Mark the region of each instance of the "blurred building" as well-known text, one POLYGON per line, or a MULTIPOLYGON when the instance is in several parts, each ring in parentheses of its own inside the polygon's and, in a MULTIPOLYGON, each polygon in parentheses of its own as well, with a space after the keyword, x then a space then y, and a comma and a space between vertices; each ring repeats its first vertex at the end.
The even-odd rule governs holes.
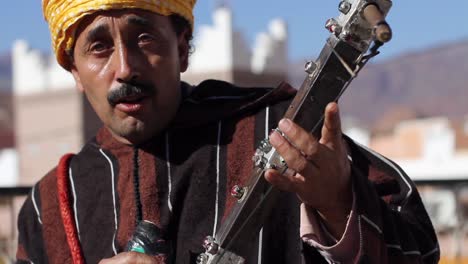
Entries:
POLYGON ((233 15, 230 9, 225 7, 220 7, 213 14, 213 25, 203 25, 199 27, 194 44, 195 51, 190 58, 190 65, 188 71, 182 75, 183 79, 190 83, 196 84, 203 80, 210 78, 225 80, 243 86, 275 86, 287 79, 287 67, 288 63, 287 48, 287 39, 288 35, 286 23, 280 19, 271 20, 267 32, 258 33, 253 48, 249 47, 242 33, 234 29, 233 22, 233 15))
POLYGON ((13 91, 15 120, 14 124, 15 130, 16 148, 19 158, 19 185, 32 185, 58 162, 59 157, 65 153, 78 151, 83 143, 83 129, 84 125, 82 96, 74 87, 74 82, 71 75, 59 67, 52 56, 45 57, 37 51, 30 49, 24 41, 17 41, 13 47, 13 91))

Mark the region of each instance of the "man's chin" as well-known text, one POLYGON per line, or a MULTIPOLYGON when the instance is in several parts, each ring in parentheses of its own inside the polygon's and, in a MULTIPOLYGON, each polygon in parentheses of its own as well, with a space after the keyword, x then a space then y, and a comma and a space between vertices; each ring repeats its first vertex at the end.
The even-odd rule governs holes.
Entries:
POLYGON ((126 122, 117 128, 110 127, 111 132, 118 141, 125 144, 136 145, 140 144, 150 139, 155 132, 154 129, 150 129, 147 125, 142 122, 138 120, 139 121, 126 122))

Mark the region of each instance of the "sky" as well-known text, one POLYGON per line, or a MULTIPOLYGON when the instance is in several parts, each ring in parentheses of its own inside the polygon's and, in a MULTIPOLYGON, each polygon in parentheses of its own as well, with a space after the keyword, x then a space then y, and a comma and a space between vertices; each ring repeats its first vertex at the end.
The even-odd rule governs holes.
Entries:
MULTIPOLYGON (((264 0, 198 0, 194 13, 196 17, 195 32, 198 24, 212 24, 212 12, 219 2, 224 2, 233 9, 235 27, 244 33, 250 47, 252 47, 257 33, 267 30, 269 21, 275 18, 282 18, 288 23, 289 37, 288 50, 290 59, 294 61, 305 59, 314 59, 322 48, 329 33, 324 28, 325 20, 338 15, 338 0, 292 0, 286 1, 264 0)), ((393 40, 381 49, 380 59, 390 58, 406 52, 415 52, 449 42, 468 40, 468 27, 466 27, 466 12, 468 8, 468 0, 454 0, 445 2, 430 0, 394 0, 392 9, 386 19, 392 27, 394 34, 393 40)), ((31 47, 46 52, 50 52, 50 38, 47 26, 42 16, 40 0, 17 0, 13 1, 4 1, 0 18, 0 55, 10 50, 15 39, 24 39, 29 42, 31 47)))

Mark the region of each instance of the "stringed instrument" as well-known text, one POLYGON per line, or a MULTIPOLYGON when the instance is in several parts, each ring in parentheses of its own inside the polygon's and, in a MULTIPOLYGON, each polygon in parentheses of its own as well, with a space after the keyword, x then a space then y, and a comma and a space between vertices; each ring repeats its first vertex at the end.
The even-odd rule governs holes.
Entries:
MULTIPOLYGON (((339 99, 351 82, 370 59, 380 53, 378 49, 392 38, 392 30, 384 19, 392 6, 392 0, 344 0, 339 3, 339 17, 329 19, 326 23, 326 28, 331 32, 318 58, 314 61, 308 62, 305 66, 306 77, 284 116, 319 138, 326 105, 339 99)), ((254 169, 246 186, 235 186, 230 192, 238 201, 217 232, 214 237, 208 236, 204 242, 205 252, 198 256, 197 263, 202 264, 212 264, 216 263, 231 264, 241 264, 245 262, 242 253, 249 249, 247 241, 251 241, 254 235, 258 233, 274 206, 279 190, 271 186, 264 178, 263 174, 268 169, 275 169, 284 174, 288 171, 287 164, 271 145, 267 138, 260 143, 253 158, 254 169)))

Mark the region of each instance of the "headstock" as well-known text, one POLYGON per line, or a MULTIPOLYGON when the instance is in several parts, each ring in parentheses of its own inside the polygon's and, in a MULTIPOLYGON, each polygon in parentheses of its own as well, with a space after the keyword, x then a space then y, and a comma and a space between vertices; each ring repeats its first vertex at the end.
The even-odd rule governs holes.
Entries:
POLYGON ((326 23, 325 27, 333 34, 340 39, 348 43, 362 52, 365 52, 374 41, 378 41, 382 44, 389 41, 392 36, 392 32, 389 26, 385 21, 385 17, 392 6, 392 0, 342 0, 337 7, 340 12, 338 17, 329 19, 326 23))

